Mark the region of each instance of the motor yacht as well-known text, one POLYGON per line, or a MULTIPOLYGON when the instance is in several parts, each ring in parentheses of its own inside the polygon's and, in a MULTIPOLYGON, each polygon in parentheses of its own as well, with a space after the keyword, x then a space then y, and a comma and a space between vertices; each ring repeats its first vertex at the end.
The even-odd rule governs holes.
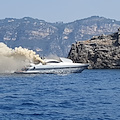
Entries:
POLYGON ((81 72, 85 69, 88 68, 89 65, 88 64, 78 63, 73 63, 73 61, 67 58, 63 58, 61 57, 58 59, 46 59, 42 60, 44 61, 44 64, 40 62, 39 64, 34 64, 32 63, 28 66, 24 68, 20 71, 16 71, 15 73, 26 74, 30 74, 45 73, 61 73, 59 74, 64 73, 72 73, 81 72))

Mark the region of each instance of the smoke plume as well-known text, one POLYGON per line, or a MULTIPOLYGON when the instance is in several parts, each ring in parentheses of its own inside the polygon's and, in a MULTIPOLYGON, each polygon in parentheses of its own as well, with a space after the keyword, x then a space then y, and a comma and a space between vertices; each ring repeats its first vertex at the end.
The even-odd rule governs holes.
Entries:
POLYGON ((0 73, 13 73, 13 72, 21 69, 32 62, 33 63, 39 63, 41 59, 33 50, 29 50, 25 48, 20 47, 16 47, 15 49, 10 48, 5 44, 1 42, 0 45, 0 73))

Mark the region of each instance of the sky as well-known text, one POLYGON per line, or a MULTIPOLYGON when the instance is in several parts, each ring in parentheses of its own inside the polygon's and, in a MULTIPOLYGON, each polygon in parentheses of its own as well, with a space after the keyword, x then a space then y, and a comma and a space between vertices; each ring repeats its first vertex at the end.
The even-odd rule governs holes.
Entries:
POLYGON ((83 19, 92 16, 98 16, 113 19, 120 21, 120 0, 0 0, 0 19, 9 18, 17 18, 17 19, 25 17, 30 17, 35 18, 49 22, 65 22, 63 23, 74 22, 72 21, 83 19))

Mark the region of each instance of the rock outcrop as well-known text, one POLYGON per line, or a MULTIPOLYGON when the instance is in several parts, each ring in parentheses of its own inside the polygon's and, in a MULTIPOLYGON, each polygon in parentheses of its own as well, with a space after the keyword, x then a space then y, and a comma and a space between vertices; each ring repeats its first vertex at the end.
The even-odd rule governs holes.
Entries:
POLYGON ((77 43, 72 44, 72 46, 68 56, 68 58, 72 59, 75 62, 89 63, 90 64, 90 68, 95 69, 105 69, 109 68, 114 69, 120 69, 120 29, 118 29, 118 32, 108 35, 95 36, 89 40, 76 42, 77 43))

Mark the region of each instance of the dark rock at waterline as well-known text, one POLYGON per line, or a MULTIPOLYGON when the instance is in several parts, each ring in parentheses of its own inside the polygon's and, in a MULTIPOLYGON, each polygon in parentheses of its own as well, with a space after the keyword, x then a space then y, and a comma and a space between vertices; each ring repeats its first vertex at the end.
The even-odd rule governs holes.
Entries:
POLYGON ((95 36, 89 40, 85 41, 80 41, 73 44, 72 45, 71 49, 69 53, 68 58, 72 59, 75 62, 89 63, 90 65, 89 69, 90 68, 95 69, 105 69, 109 68, 114 69, 120 69, 120 29, 118 29, 118 32, 108 35, 95 36))

